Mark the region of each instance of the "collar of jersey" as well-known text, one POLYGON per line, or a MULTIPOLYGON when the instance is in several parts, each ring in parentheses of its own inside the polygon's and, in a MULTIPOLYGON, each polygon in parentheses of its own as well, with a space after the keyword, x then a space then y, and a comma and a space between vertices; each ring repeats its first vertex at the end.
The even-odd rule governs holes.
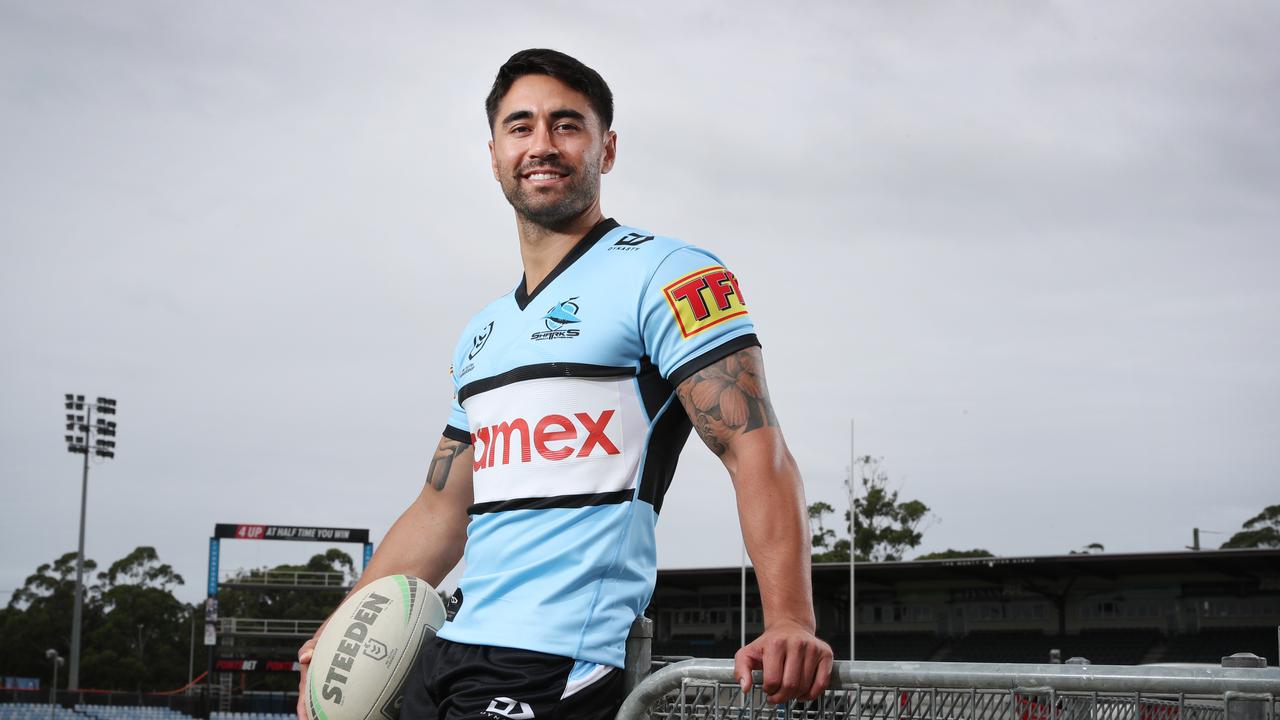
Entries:
POLYGON ((610 231, 620 226, 613 218, 605 218, 598 223, 584 235, 536 288, 530 293, 526 293, 526 279, 523 274, 514 294, 514 298, 519 308, 523 311, 531 301, 562 273, 583 255, 610 231))

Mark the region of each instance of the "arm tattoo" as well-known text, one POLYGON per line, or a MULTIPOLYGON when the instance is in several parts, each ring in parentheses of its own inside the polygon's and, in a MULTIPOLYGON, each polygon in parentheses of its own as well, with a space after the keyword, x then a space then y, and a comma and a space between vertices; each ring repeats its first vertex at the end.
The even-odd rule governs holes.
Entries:
POLYGON ((707 446, 719 457, 728 450, 730 440, 736 435, 764 427, 775 427, 779 424, 770 402, 764 378, 762 357, 759 348, 752 347, 739 351, 704 368, 680 383, 676 392, 699 435, 707 446))
POLYGON ((427 473, 427 483, 439 491, 443 491, 446 485, 451 468, 455 459, 468 445, 445 437, 440 442, 430 463, 427 473))

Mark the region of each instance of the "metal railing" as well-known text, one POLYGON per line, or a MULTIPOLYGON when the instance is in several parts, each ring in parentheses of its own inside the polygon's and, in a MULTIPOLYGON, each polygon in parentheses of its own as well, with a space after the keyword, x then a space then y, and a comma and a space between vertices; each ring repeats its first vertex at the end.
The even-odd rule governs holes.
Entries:
POLYGON ((617 719, 742 720, 984 720, 1278 720, 1277 698, 1280 694, 1280 670, 1251 667, 1200 667, 886 662, 839 662, 834 665, 829 690, 816 702, 773 705, 759 688, 761 677, 757 671, 753 691, 745 697, 733 678, 733 661, 697 659, 674 663, 655 672, 631 691, 618 714, 617 719))
POLYGON ((255 570, 230 576, 222 581, 222 585, 232 587, 238 586, 294 588, 318 588, 340 590, 349 588, 351 584, 342 572, 296 571, 264 570, 255 570))
POLYGON ((242 635, 288 637, 311 637, 320 627, 322 620, 294 620, 243 618, 230 617, 221 619, 219 623, 219 633, 223 635, 242 635))

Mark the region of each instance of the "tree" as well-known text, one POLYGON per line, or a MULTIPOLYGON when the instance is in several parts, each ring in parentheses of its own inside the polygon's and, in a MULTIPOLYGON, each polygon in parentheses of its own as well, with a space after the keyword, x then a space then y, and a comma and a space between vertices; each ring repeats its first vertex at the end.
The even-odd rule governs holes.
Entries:
POLYGON ((178 687, 186 680, 186 652, 189 642, 189 624, 193 609, 175 598, 170 587, 183 584, 183 579, 167 564, 161 563, 154 547, 140 546, 98 575, 104 614, 101 623, 88 638, 83 661, 86 677, 91 679, 94 687, 137 690, 163 690, 178 687))
MULTIPOLYGON (((69 657, 75 592, 76 552, 67 552, 51 562, 40 565, 34 574, 27 577, 22 587, 15 591, 4 611, 0 613, 0 638, 4 638, 5 652, 0 654, 0 675, 15 675, 35 677, 48 677, 48 664, 44 654, 47 649, 55 649, 64 657, 69 657)), ((97 565, 92 559, 85 558, 85 580, 82 627, 86 633, 96 626, 101 616, 101 607, 98 601, 98 588, 89 582, 97 565)))
POLYGON ((1242 530, 1238 531, 1221 546, 1222 549, 1251 548, 1280 548, 1280 504, 1266 507, 1262 512, 1243 523, 1242 530))
MULTIPOLYGON (((97 565, 92 559, 85 559, 85 596, 82 631, 81 684, 84 688, 142 690, 165 690, 177 687, 186 681, 186 654, 193 608, 176 600, 168 588, 183 581, 169 566, 160 562, 153 547, 139 547, 93 578, 97 565)), ((76 553, 71 552, 38 567, 0 613, 0 636, 5 642, 5 652, 0 654, 0 675, 48 677, 48 664, 44 651, 51 648, 68 658, 73 612, 76 553)))
POLYGON ((808 513, 812 534, 811 544, 813 548, 826 548, 836 539, 834 530, 826 528, 823 521, 824 516, 834 512, 834 507, 824 501, 819 501, 808 506, 808 513))
POLYGON ((975 548, 968 550, 960 550, 948 549, 944 551, 924 554, 916 558, 916 560, 937 560, 952 559, 975 558, 984 558, 995 557, 992 553, 984 549, 975 548))
MULTIPOLYGON (((854 501, 854 548, 857 561, 890 561, 901 560, 906 550, 918 546, 922 539, 921 525, 929 516, 929 507, 919 500, 899 501, 899 492, 888 488, 888 476, 881 466, 881 460, 867 456, 857 459, 855 470, 861 489, 854 501)), ((835 509, 825 502, 818 502, 809 507, 815 562, 848 562, 850 550, 847 529, 845 538, 838 538, 835 532, 825 527, 823 519, 835 509)), ((845 528, 849 527, 850 514, 845 512, 845 528)))

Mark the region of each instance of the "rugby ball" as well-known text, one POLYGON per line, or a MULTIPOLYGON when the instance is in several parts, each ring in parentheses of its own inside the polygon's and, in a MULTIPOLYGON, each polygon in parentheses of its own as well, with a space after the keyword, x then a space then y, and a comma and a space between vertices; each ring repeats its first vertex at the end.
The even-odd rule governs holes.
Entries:
POLYGON ((445 609, 435 589, 429 583, 411 576, 393 575, 378 579, 351 595, 335 610, 317 641, 307 675, 307 709, 310 720, 398 720, 405 681, 425 640, 434 636, 445 620, 445 609))

